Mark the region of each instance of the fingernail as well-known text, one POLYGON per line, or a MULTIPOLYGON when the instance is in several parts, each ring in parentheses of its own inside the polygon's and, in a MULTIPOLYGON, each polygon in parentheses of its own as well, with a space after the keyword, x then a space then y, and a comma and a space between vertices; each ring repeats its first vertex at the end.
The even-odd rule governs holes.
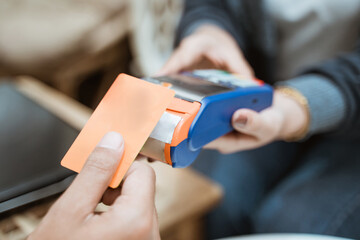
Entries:
POLYGON ((120 150, 123 148, 124 142, 122 135, 116 132, 108 132, 108 133, 104 135, 104 136, 98 144, 98 147, 101 147, 116 150, 120 150))
POLYGON ((241 115, 239 115, 236 119, 235 123, 234 123, 236 128, 244 128, 246 125, 248 120, 247 116, 241 115))

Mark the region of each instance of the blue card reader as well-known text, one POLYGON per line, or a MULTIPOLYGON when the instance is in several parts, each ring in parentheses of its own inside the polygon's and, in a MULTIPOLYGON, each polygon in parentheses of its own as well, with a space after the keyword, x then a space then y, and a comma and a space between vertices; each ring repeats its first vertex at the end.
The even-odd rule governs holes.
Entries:
POLYGON ((142 149, 141 154, 149 157, 169 164, 175 167, 185 167, 190 165, 196 158, 204 145, 234 130, 231 124, 232 115, 237 109, 244 108, 260 111, 272 105, 273 92, 272 87, 256 79, 250 79, 224 71, 210 69, 212 70, 197 70, 190 72, 184 72, 180 74, 150 78, 145 78, 146 81, 164 86, 174 90, 176 94, 171 104, 164 113, 142 149))

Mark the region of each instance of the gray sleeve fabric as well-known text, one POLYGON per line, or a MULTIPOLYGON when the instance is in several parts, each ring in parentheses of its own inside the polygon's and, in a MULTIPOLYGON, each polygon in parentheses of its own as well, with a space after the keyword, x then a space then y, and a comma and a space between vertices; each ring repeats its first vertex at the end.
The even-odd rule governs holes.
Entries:
POLYGON ((344 119, 346 114, 346 101, 339 87, 322 75, 312 74, 308 74, 285 81, 279 82, 275 86, 285 86, 298 90, 308 101, 310 116, 310 126, 308 136, 318 133, 329 132, 336 129, 344 119))

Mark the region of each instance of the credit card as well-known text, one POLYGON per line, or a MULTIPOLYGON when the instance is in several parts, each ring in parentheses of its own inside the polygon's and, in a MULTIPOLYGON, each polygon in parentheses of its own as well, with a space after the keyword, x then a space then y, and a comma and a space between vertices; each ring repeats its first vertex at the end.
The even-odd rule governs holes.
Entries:
POLYGON ((124 154, 120 162, 116 172, 109 186, 113 188, 118 187, 125 174, 138 154, 163 114, 175 95, 174 91, 162 86, 150 83, 125 74, 120 74, 114 82, 76 139, 64 157, 61 163, 63 166, 77 172, 80 172, 87 159, 98 143, 105 134, 110 131, 114 131, 122 134, 125 142, 124 154))

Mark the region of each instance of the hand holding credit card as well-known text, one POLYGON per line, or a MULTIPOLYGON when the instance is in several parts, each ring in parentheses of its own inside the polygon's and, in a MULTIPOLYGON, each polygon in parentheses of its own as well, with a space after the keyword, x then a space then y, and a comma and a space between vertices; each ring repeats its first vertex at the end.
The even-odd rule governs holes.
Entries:
POLYGON ((115 188, 119 185, 126 172, 134 160, 174 96, 175 92, 165 87, 159 86, 124 74, 120 74, 98 106, 64 157, 61 163, 64 166, 79 173, 88 157, 102 137, 108 132, 112 131, 119 132, 123 136, 125 143, 125 151, 109 187, 115 188))

